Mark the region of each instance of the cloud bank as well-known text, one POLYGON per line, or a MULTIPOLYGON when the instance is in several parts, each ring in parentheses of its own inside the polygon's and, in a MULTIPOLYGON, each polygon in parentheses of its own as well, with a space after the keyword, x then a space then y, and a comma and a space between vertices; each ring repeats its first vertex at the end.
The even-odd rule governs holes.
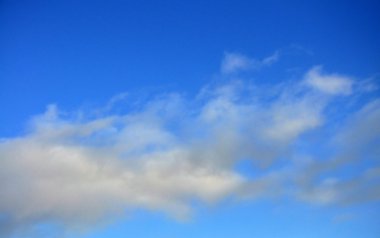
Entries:
MULTIPOLYGON (((348 110, 332 138, 319 138, 317 133, 330 130, 335 121, 328 109, 338 105, 337 97, 350 97, 354 92, 354 79, 338 74, 322 73, 322 67, 313 67, 298 81, 279 87, 261 88, 246 81, 234 81, 221 85, 205 86, 196 97, 192 98, 176 93, 160 95, 144 103, 140 108, 123 113, 103 113, 94 117, 87 116, 86 111, 78 114, 63 113, 56 105, 50 105, 44 114, 36 116, 32 119, 29 133, 17 137, 0 139, 0 230, 5 237, 24 229, 31 229, 37 225, 52 221, 67 228, 83 227, 125 214, 138 208, 162 212, 179 219, 186 219, 192 212, 191 204, 194 200, 209 204, 228 198, 236 199, 279 196, 319 205, 340 204, 352 204, 380 200, 380 167, 378 163, 380 153, 380 99, 370 99, 355 110, 348 110), (336 171, 344 170, 347 164, 361 164, 350 178, 341 178, 336 171), (332 151, 326 158, 319 158, 312 146, 320 142, 332 151), (246 176, 235 167, 238 163, 247 159, 251 165, 252 176, 246 176)), ((253 63, 243 56, 227 54, 222 64, 223 73, 238 72, 252 67, 253 63)), ((278 56, 272 56, 263 60, 260 64, 271 64, 278 56)))

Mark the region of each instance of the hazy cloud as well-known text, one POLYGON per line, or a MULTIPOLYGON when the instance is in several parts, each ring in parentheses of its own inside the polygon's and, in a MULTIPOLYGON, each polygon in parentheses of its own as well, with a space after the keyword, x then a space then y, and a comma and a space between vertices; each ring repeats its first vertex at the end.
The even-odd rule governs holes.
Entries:
POLYGON ((330 141, 334 147, 335 153, 330 159, 310 161, 308 165, 304 166, 297 176, 299 188, 297 196, 302 200, 318 204, 332 204, 347 205, 380 200, 380 165, 379 161, 380 155, 380 102, 378 98, 367 103, 359 110, 351 115, 344 123, 341 129, 330 141), (350 176, 342 176, 342 172, 346 170, 351 170, 355 168, 350 174, 350 176))
POLYGON ((269 56, 261 60, 255 59, 239 53, 233 53, 229 52, 225 53, 224 58, 221 65, 221 72, 224 74, 228 74, 235 73, 241 71, 254 70, 258 70, 263 67, 271 65, 277 61, 278 61, 280 54, 277 50, 276 52, 269 56))

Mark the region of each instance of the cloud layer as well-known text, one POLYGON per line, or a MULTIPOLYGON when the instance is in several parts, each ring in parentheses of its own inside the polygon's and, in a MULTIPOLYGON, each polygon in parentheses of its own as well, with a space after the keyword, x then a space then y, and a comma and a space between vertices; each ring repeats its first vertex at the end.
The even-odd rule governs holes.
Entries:
MULTIPOLYGON (((88 117, 85 112, 78 114, 65 114, 54 105, 50 105, 44 114, 34 117, 28 134, 13 138, 3 138, 0 143, 0 229, 3 234, 10 234, 23 228, 28 229, 38 224, 53 221, 68 228, 81 227, 114 217, 137 208, 164 212, 179 219, 186 219, 191 213, 191 203, 195 200, 207 203, 214 203, 231 196, 235 199, 276 196, 289 196, 294 199, 315 204, 348 204, 380 200, 378 160, 380 144, 380 104, 377 98, 370 100, 353 112, 348 110, 332 138, 319 138, 317 133, 330 130, 335 123, 334 117, 327 113, 329 108, 336 106, 336 98, 354 93, 354 79, 336 74, 322 73, 321 67, 313 67, 298 81, 270 89, 252 85, 245 81, 232 81, 226 84, 206 87, 193 99, 177 93, 161 95, 145 103, 138 109, 119 114, 104 113, 95 117, 88 117), (313 147, 317 136, 331 151, 326 158, 318 158, 313 147), (341 171, 350 163, 361 165, 349 179, 342 179, 334 171, 341 171), (235 166, 244 160, 250 161, 253 176, 245 176, 235 166), (279 161, 284 165, 278 166, 279 161)), ((223 73, 235 73, 252 67, 253 62, 242 56, 227 54, 222 65, 223 73)), ((278 56, 271 56, 259 64, 271 64, 278 56)))

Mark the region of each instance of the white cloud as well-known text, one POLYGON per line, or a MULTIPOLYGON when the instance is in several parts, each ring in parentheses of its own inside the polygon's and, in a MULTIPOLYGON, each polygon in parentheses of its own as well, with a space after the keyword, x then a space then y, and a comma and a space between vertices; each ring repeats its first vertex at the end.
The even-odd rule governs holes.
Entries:
POLYGON ((146 125, 154 128, 148 132, 146 128, 138 126, 126 126, 118 131, 110 124, 104 127, 98 127, 89 134, 83 134, 79 131, 86 131, 97 121, 93 121, 88 123, 76 125, 49 125, 49 131, 41 130, 25 137, 8 140, 0 144, 1 163, 0 174, 1 179, 0 184, 1 193, 0 204, 0 211, 10 216, 11 221, 15 223, 42 222, 49 218, 53 218, 71 227, 95 222, 102 219, 108 215, 122 214, 126 209, 139 207, 148 209, 165 211, 179 218, 188 216, 189 210, 188 199, 196 198, 206 202, 215 201, 237 190, 244 181, 242 177, 232 171, 197 165, 189 160, 190 153, 189 149, 176 144, 172 145, 169 136, 159 128, 154 129, 155 125, 146 125), (124 137, 131 132, 134 138, 124 137))
POLYGON ((222 73, 232 73, 240 70, 244 70, 248 69, 253 66, 252 65, 251 59, 243 55, 235 53, 226 53, 222 63, 221 69, 222 73))
POLYGON ((344 122, 340 129, 330 140, 331 145, 336 153, 330 159, 318 160, 313 161, 307 166, 302 167, 297 173, 297 178, 300 185, 296 195, 301 200, 316 204, 327 205, 335 204, 344 205, 349 205, 380 200, 380 165, 378 159, 380 155, 380 100, 376 99, 366 104, 356 112, 351 114, 349 118, 344 122), (349 176, 340 176, 345 169, 351 169, 349 176), (330 176, 321 180, 321 176, 330 176), (356 167, 353 172, 352 167, 356 167))
MULTIPOLYGON (((269 91, 270 97, 259 95, 243 82, 235 82, 217 87, 207 87, 195 100, 185 98, 178 94, 171 94, 148 101, 140 109, 121 114, 109 114, 90 119, 84 111, 77 116, 66 117, 52 104, 44 114, 33 118, 30 133, 13 138, 3 138, 0 142, 0 213, 6 215, 6 219, 0 220, 0 232, 8 231, 12 227, 17 230, 21 226, 31 226, 52 220, 70 228, 86 226, 111 217, 122 216, 124 212, 139 208, 164 212, 178 218, 187 218, 191 212, 191 201, 195 199, 207 203, 214 203, 230 196, 238 198, 291 194, 305 201, 327 204, 342 200, 341 189, 346 194, 351 194, 339 181, 334 179, 315 184, 307 182, 313 180, 313 176, 303 184, 289 189, 289 182, 301 173, 290 159, 286 171, 269 168, 271 163, 277 159, 291 156, 293 147, 306 133, 311 132, 329 122, 323 113, 329 101, 321 100, 320 95, 308 90, 299 94, 304 88, 297 83, 283 88, 275 93, 269 91), (256 165, 264 165, 263 175, 248 179, 234 169, 240 159, 249 159, 256 165)), ((374 102, 358 112, 359 118, 368 118, 366 125, 375 128, 378 117, 378 103, 374 102)), ((351 130, 367 144, 375 139, 380 132, 355 123, 351 130)), ((309 78, 332 78, 336 81, 336 76, 320 75, 319 68, 314 68, 304 77, 309 78)), ((338 86, 328 87, 336 95, 347 91, 338 86)), ((243 67, 245 63, 238 60, 231 70, 243 67)), ((275 60, 275 56, 264 61, 268 64, 275 60)), ((107 108, 108 114, 111 108, 113 98, 107 108)))
POLYGON ((318 127, 323 124, 322 112, 324 104, 320 102, 312 97, 299 97, 290 99, 284 99, 278 103, 274 104, 269 118, 267 119, 272 121, 272 123, 268 123, 268 126, 265 130, 265 135, 275 140, 288 141, 291 139, 294 139, 304 132, 318 127))
MULTIPOLYGON (((175 95, 149 102, 140 111, 123 115, 110 115, 91 120, 75 119, 64 119, 55 105, 49 106, 46 113, 33 119, 33 127, 30 134, 18 138, 4 139, 0 144, 0 194, 0 211, 9 215, 11 220, 16 223, 41 222, 51 217, 70 225, 87 224, 113 213, 119 213, 125 209, 137 207, 163 211, 178 217, 187 216, 190 210, 188 200, 197 199, 206 202, 215 202, 229 195, 241 193, 248 184, 252 184, 233 169, 234 164, 241 158, 249 158, 266 163, 272 161, 293 141, 302 133, 315 127, 316 123, 314 116, 304 116, 305 112, 320 117, 320 111, 312 111, 311 107, 304 112, 307 99, 303 100, 299 103, 292 99, 285 103, 278 101, 268 108, 242 95, 245 88, 234 84, 216 88, 203 96, 201 105, 188 109, 183 97, 175 95), (298 105, 295 109, 289 106, 298 105)), ((250 190, 250 194, 265 193, 265 180, 256 192, 250 190)))
POLYGON ((337 202, 340 191, 337 187, 338 181, 332 178, 329 178, 324 180, 317 185, 315 186, 311 186, 305 189, 301 189, 299 193, 298 194, 299 199, 312 203, 323 205, 326 205, 337 202))
POLYGON ((270 65, 278 61, 280 56, 280 55, 279 51, 274 52, 272 55, 271 55, 265 58, 261 61, 261 63, 263 66, 270 65))
POLYGON ((305 76, 305 83, 311 87, 317 90, 327 94, 334 95, 348 95, 352 93, 353 79, 349 77, 337 74, 329 74, 323 73, 321 66, 316 66, 309 70, 305 76))
POLYGON ((275 52, 275 53, 261 60, 256 60, 258 59, 251 58, 242 54, 229 52, 225 53, 224 58, 221 65, 221 72, 224 74, 228 74, 240 72, 240 71, 257 70, 265 66, 269 66, 278 61, 280 55, 278 51, 275 52))
POLYGON ((378 201, 380 200, 380 176, 378 172, 379 168, 373 169, 366 169, 359 174, 352 178, 347 179, 333 178, 328 178, 321 181, 317 181, 312 184, 299 188, 296 195, 298 199, 314 204, 323 205, 337 205, 346 206, 354 204, 378 201))

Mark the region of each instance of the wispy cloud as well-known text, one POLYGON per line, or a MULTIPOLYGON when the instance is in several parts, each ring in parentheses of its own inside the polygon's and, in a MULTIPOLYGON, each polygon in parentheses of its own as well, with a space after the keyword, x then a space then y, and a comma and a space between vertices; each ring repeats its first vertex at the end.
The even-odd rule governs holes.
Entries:
POLYGON ((298 174, 299 190, 298 197, 302 200, 317 204, 331 204, 348 205, 372 201, 380 201, 380 164, 377 162, 380 157, 380 102, 378 98, 367 103, 359 110, 351 115, 343 124, 340 130, 330 140, 333 146, 335 153, 332 157, 327 159, 310 161, 310 164, 304 167, 298 174), (350 176, 345 176, 341 177, 340 174, 347 168, 352 170, 353 167, 359 167, 351 172, 350 176))
MULTIPOLYGON (((140 109, 121 114, 109 114, 110 108, 118 96, 107 105, 107 113, 91 119, 82 111, 79 116, 64 116, 56 105, 49 106, 44 114, 32 118, 30 133, 12 138, 3 138, 0 143, 0 214, 6 214, 0 221, 2 232, 10 232, 9 228, 28 227, 48 221, 54 221, 70 228, 96 223, 109 217, 122 216, 124 212, 138 208, 165 212, 180 219, 188 217, 191 213, 191 201, 195 199, 207 203, 214 203, 231 196, 237 198, 292 195, 295 199, 318 204, 350 203, 360 201, 354 195, 357 191, 370 200, 378 200, 378 172, 365 166, 359 175, 346 182, 334 176, 318 181, 319 174, 342 167, 330 165, 346 154, 333 154, 322 167, 318 160, 305 163, 291 159, 298 153, 297 144, 301 141, 307 143, 306 135, 329 126, 331 120, 325 112, 327 107, 335 102, 314 91, 319 90, 332 96, 352 93, 353 82, 351 78, 334 74, 321 73, 321 68, 313 67, 299 81, 277 90, 275 95, 268 91, 269 97, 258 95, 243 81, 234 81, 223 85, 206 87, 195 99, 185 97, 178 93, 167 94, 148 101, 140 109), (263 171, 263 175, 248 179, 234 168, 237 162, 248 158, 263 171), (283 168, 272 168, 272 163, 287 158, 283 168), (304 171, 318 171, 308 174, 304 171), (368 187, 369 180, 374 186, 368 187)), ((371 101, 361 109, 344 120, 347 127, 343 126, 339 135, 326 141, 340 141, 354 151, 352 155, 359 157, 369 151, 375 158, 378 154, 380 109, 378 101, 371 101)), ((223 71, 230 72, 252 67, 253 61, 240 55, 225 55, 223 71)), ((262 65, 270 64, 278 59, 275 55, 260 61, 262 65)), ((311 159, 314 151, 309 151, 311 159)))
POLYGON ((338 74, 327 74, 323 72, 321 66, 316 66, 309 70, 305 77, 305 82, 310 86, 315 89, 327 94, 336 95, 348 95, 352 93, 352 88, 354 80, 350 77, 338 74))
POLYGON ((224 56, 224 58, 221 65, 221 72, 224 74, 230 74, 239 72, 243 71, 254 70, 258 70, 262 68, 263 67, 271 65, 277 61, 278 61, 280 55, 279 51, 276 51, 276 52, 269 56, 261 60, 255 59, 239 53, 226 52, 224 56))

